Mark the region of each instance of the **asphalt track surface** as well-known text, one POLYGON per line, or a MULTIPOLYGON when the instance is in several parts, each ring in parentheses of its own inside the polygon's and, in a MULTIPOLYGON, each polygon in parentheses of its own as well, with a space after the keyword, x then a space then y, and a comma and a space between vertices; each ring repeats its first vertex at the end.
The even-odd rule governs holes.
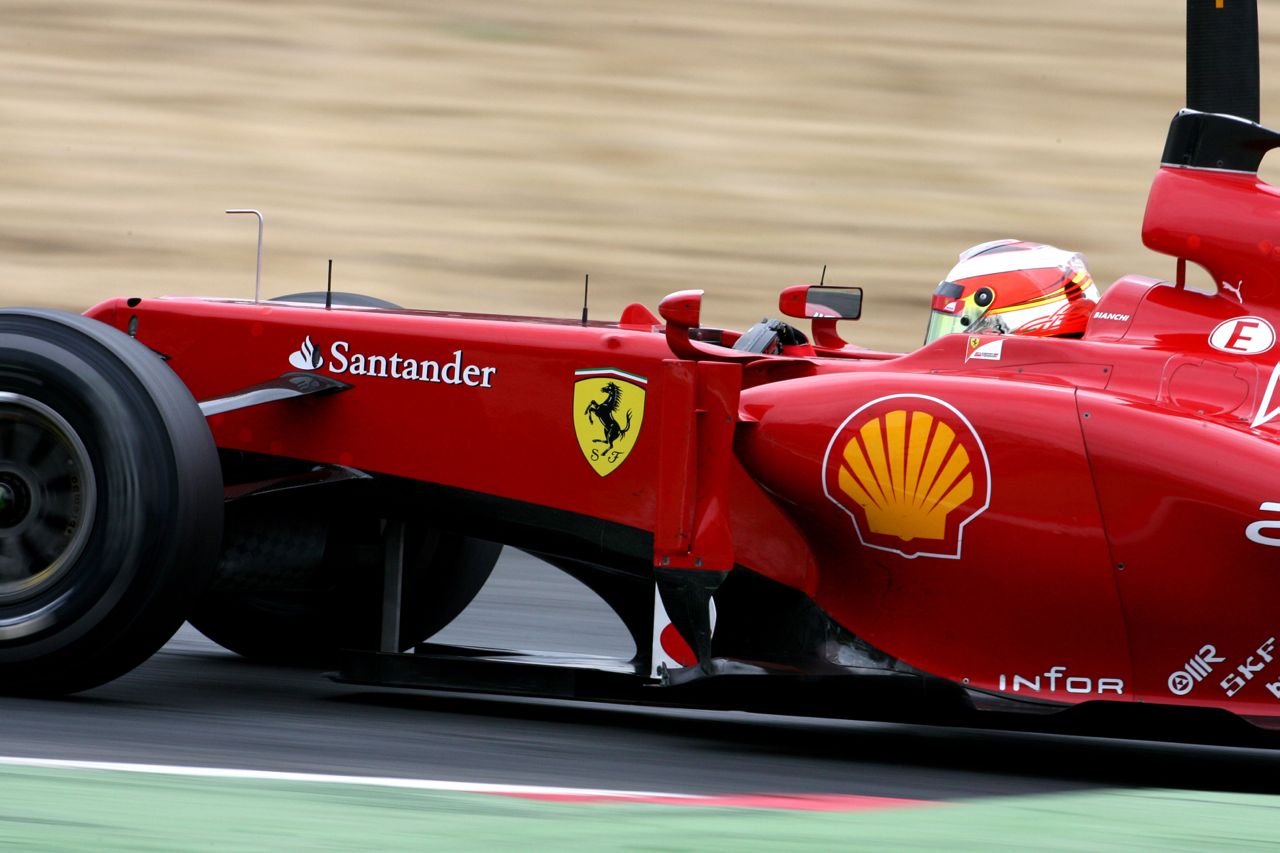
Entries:
MULTIPOLYGON (((150 662, 112 684, 64 700, 0 699, 0 755, 12 756, 450 780, 467 782, 644 790, 699 794, 770 793, 845 794, 937 800, 1134 787, 1197 790, 1275 792, 1280 786, 1280 749, 1149 742, 1028 733, 775 717, 738 713, 658 710, 590 704, 379 690, 333 683, 314 670, 257 665, 220 650, 187 626, 150 662)), ((488 588, 441 639, 454 642, 626 655, 630 641, 604 604, 571 580, 533 559, 508 550, 488 588)))

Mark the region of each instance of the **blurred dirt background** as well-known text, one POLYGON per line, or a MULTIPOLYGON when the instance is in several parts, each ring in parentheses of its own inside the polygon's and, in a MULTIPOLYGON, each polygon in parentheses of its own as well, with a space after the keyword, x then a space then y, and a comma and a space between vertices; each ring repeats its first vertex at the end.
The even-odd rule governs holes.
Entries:
MULTIPOLYGON (((910 349, 922 338, 929 293, 962 248, 984 240, 1012 235, 1085 251, 1102 285, 1129 271, 1171 277, 1174 262, 1141 248, 1139 231, 1145 196, 1169 119, 1183 103, 1183 4, 1162 0, 999 0, 959 3, 949 0, 702 0, 561 0, 449 3, 372 0, 360 3, 103 0, 95 2, 7 1, 0 31, 0 303, 84 308, 108 296, 179 294, 252 295, 256 230, 251 217, 224 216, 228 207, 257 207, 266 214, 264 296, 324 287, 326 260, 333 257, 335 285, 418 307, 577 316, 583 273, 591 273, 593 319, 613 319, 628 301, 655 302, 673 289, 704 288, 707 323, 742 326, 776 311, 776 292, 785 285, 815 281, 825 263, 828 283, 861 283, 868 300, 854 339, 873 348, 910 349)), ((1280 1, 1263 0, 1263 120, 1280 120, 1280 1)))

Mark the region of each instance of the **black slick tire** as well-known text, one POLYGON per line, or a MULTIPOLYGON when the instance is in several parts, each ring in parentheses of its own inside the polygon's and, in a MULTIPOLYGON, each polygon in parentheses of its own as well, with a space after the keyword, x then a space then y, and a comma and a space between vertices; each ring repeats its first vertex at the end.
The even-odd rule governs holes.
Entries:
POLYGON ((41 309, 0 310, 0 693, 63 694, 93 687, 126 673, 160 648, 184 621, 195 599, 206 587, 220 541, 222 518, 222 485, 215 444, 200 410, 185 386, 157 355, 120 332, 86 317, 41 309))

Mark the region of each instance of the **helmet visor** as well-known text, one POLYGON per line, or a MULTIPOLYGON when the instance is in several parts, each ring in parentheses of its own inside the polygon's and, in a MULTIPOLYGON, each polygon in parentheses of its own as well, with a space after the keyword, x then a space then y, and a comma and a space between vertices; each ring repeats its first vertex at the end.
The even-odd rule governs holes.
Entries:
POLYGON ((926 332, 925 345, 950 333, 978 331, 983 325, 984 316, 992 304, 994 295, 990 288, 982 287, 966 295, 966 288, 955 282, 944 279, 936 288, 932 298, 930 318, 926 332))
POLYGON ((966 331, 966 327, 962 324, 963 314, 953 314, 938 310, 933 310, 930 314, 925 340, 925 344, 931 343, 944 335, 966 331))

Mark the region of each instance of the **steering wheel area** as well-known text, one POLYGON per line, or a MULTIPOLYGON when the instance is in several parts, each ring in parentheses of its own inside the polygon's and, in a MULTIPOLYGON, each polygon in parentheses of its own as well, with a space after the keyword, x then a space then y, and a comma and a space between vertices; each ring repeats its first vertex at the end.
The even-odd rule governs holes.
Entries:
POLYGON ((765 318, 742 334, 733 344, 732 349, 739 351, 769 355, 782 355, 786 347, 808 345, 808 339, 801 331, 779 320, 765 318))

